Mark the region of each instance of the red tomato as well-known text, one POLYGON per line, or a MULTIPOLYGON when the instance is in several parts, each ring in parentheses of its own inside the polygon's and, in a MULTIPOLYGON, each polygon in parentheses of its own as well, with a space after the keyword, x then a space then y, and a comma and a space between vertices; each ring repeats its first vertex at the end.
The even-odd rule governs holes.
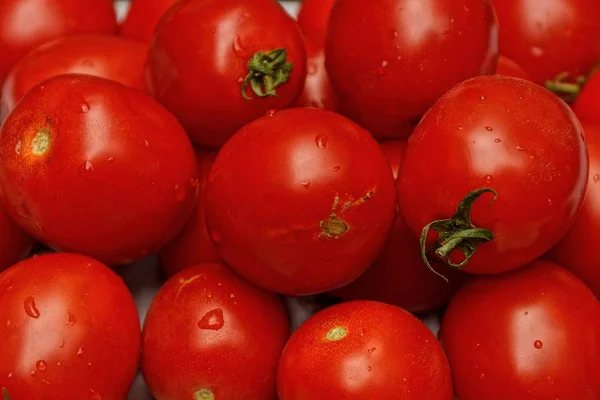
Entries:
POLYGON ((452 387, 448 363, 441 346, 432 333, 419 320, 400 308, 382 303, 366 301, 357 301, 339 304, 321 311, 307 321, 294 333, 286 346, 280 362, 278 374, 279 400, 332 399, 341 400, 363 398, 383 400, 422 400, 427 399, 452 400, 452 387))
POLYGON ((524 68, 533 81, 542 84, 555 78, 560 74, 567 73, 573 77, 586 75, 600 57, 600 2, 595 0, 492 0, 496 11, 500 27, 500 51, 524 68))
POLYGON ((1 0, 0 4, 0 65, 0 86, 3 82, 10 70, 16 62, 30 51, 46 42, 59 37, 79 33, 114 33, 117 28, 116 18, 112 0, 83 1, 77 0, 1 0))
MULTIPOLYGON (((458 271, 446 267, 437 268, 438 272, 452 279, 449 283, 425 268, 422 260, 418 241, 414 236, 401 215, 397 214, 393 228, 388 236, 386 244, 375 263, 360 277, 351 284, 333 292, 332 294, 345 300, 374 300, 396 305, 410 312, 419 313, 439 307, 447 303, 452 295, 464 281, 466 275, 458 271)), ((391 166, 395 180, 396 179, 404 150, 406 146, 406 141, 393 140, 384 142, 380 144, 391 166)), ((397 195, 402 196, 402 192, 397 195)))
POLYGON ((335 0, 303 0, 297 18, 298 24, 306 38, 320 47, 324 45, 326 37, 328 22, 335 0))
POLYGON ((528 74, 524 71, 522 67, 512 60, 502 55, 500 55, 498 60, 498 64, 496 74, 515 77, 521 79, 530 80, 528 74))
POLYGON ((136 374, 140 351, 140 326, 135 304, 129 291, 119 276, 102 264, 88 257, 65 253, 56 253, 31 258, 16 265, 0 275, 0 321, 0 386, 5 390, 4 398, 33 400, 56 399, 67 400, 96 399, 125 399, 136 374))
POLYGON ((576 113, 580 120, 591 124, 600 125, 600 73, 594 72, 586 81, 576 99, 572 107, 574 112, 576 113))
POLYGON ((240 273, 260 286, 279 293, 301 295, 328 291, 347 284, 361 275, 376 258, 383 246, 394 219, 396 204, 395 186, 389 166, 378 144, 367 131, 343 117, 333 113, 312 108, 298 108, 278 112, 252 122, 239 131, 220 151, 210 173, 206 196, 206 211, 209 230, 224 260, 240 273))
POLYGON ((123 36, 130 37, 149 43, 153 36, 155 29, 161 18, 171 6, 175 4, 178 0, 133 0, 126 17, 121 26, 121 33, 123 36))
POLYGON ((535 400, 548 399, 597 400, 600 396, 600 304, 586 286, 572 274, 557 265, 543 261, 537 261, 531 266, 505 275, 478 278, 466 284, 451 301, 442 322, 440 337, 449 360, 452 372, 456 397, 462 400, 535 400))
POLYGON ((0 206, 0 272, 19 261, 27 255, 32 249, 34 243, 33 239, 22 230, 9 216, 2 206, 0 206))
POLYGON ((329 77, 325 68, 325 58, 324 49, 312 43, 307 41, 306 45, 308 61, 306 80, 301 97, 297 101, 296 105, 300 107, 314 107, 327 110, 335 111, 337 107, 337 101, 331 85, 329 77))
POLYGON ((156 400, 174 399, 269 400, 276 397, 276 373, 278 361, 289 334, 287 315, 277 296, 259 289, 243 280, 219 263, 196 265, 174 276, 162 287, 150 306, 143 331, 142 371, 146 382, 156 400))
POLYGON ((194 207, 198 183, 195 156, 190 141, 176 119, 151 98, 138 91, 106 79, 81 75, 62 75, 43 82, 30 91, 19 103, 3 124, 0 134, 0 183, 3 188, 3 199, 8 212, 31 235, 54 248, 88 255, 112 265, 140 258, 157 250, 173 238, 184 225, 194 207))
POLYGON ((201 151, 197 151, 197 161, 199 181, 198 192, 198 200, 192 215, 184 228, 172 242, 162 248, 158 253, 162 268, 168 277, 170 277, 188 267, 196 264, 219 261, 221 258, 215 246, 210 237, 206 223, 205 204, 205 188, 210 170, 215 158, 214 152, 201 151))
POLYGON ((49 78, 60 74, 75 73, 98 76, 117 81, 140 90, 146 91, 144 66, 146 61, 148 48, 143 44, 123 38, 113 36, 89 35, 61 37, 32 51, 18 62, 6 79, 2 92, 0 112, 2 113, 1 120, 5 118, 6 114, 13 109, 15 105, 32 87, 49 78))
POLYGON ((163 19, 158 28, 151 46, 148 66, 150 87, 157 99, 175 114, 182 123, 195 143, 211 147, 220 147, 232 135, 246 124, 265 114, 268 110, 286 108, 295 103, 302 91, 306 75, 306 56, 302 37, 296 23, 277 2, 270 0, 191 0, 178 3, 163 19))
POLYGON ((586 134, 586 141, 590 158, 590 169, 588 181, 587 194, 584 200, 582 208, 567 235, 548 254, 549 259, 569 269, 585 282, 594 292, 600 298, 600 261, 596 255, 596 251, 600 246, 600 239, 597 235, 600 229, 600 127, 593 125, 584 125, 584 130, 586 134))
POLYGON ((544 88, 525 80, 496 75, 471 79, 458 85, 442 97, 425 116, 409 140, 398 179, 401 211, 414 234, 422 237, 422 249, 429 248, 427 231, 439 233, 434 245, 435 255, 471 273, 498 273, 521 267, 545 253, 564 236, 572 224, 581 205, 587 184, 589 162, 581 126, 574 114, 564 102, 544 88), (494 201, 493 190, 498 195, 494 201))
POLYGON ((489 0, 380 0, 377 6, 365 7, 364 0, 339 0, 334 5, 329 23, 326 50, 326 67, 344 113, 370 131, 379 139, 393 137, 408 137, 416 120, 445 92, 461 81, 474 76, 494 72, 496 67, 497 49, 497 28, 493 9, 489 0))

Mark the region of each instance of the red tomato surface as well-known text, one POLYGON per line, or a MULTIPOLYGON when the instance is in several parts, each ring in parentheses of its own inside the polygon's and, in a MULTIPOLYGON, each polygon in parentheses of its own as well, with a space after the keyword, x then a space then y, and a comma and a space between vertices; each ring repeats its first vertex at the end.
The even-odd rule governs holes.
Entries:
POLYGON ((306 38, 321 47, 324 45, 326 37, 328 22, 335 0, 302 0, 300 9, 297 18, 298 24, 306 38))
POLYGON ((210 237, 206 223, 205 204, 205 189, 207 182, 209 173, 215 158, 215 153, 201 150, 196 152, 198 171, 198 176, 199 182, 198 189, 198 199, 194 211, 192 215, 183 229, 174 240, 160 250, 158 254, 163 271, 170 277, 188 267, 196 264, 219 261, 221 258, 215 246, 210 237))
POLYGON ((278 361, 289 334, 287 315, 277 296, 257 288, 236 275, 222 264, 211 263, 194 266, 174 276, 161 289, 153 301, 146 318, 143 333, 142 370, 146 382, 156 400, 186 399, 251 400, 270 400, 276 397, 276 374, 278 361))
POLYGON ((573 110, 581 121, 590 123, 591 124, 600 125, 600 73, 594 72, 586 81, 583 87, 577 97, 572 107, 573 110))
POLYGON ((110 265, 128 262, 154 252, 174 237, 186 222, 195 204, 197 188, 197 168, 193 149, 187 136, 174 117, 151 98, 138 91, 109 80, 86 75, 62 75, 43 82, 25 96, 5 121, 0 132, 0 183, 3 189, 3 201, 9 213, 31 235, 54 248, 89 255, 110 265))
POLYGON ((271 114, 250 123, 232 137, 220 151, 211 171, 207 188, 206 211, 209 230, 224 260, 241 274, 257 284, 275 292, 296 295, 324 292, 347 284, 363 273, 379 254, 393 222, 396 208, 396 195, 392 173, 380 147, 368 132, 345 118, 334 113, 312 108, 296 108, 271 114))
POLYGON ((337 101, 331 85, 329 77, 325 68, 325 56, 323 47, 320 47, 306 40, 307 60, 307 73, 304 88, 302 94, 295 105, 302 107, 314 107, 327 110, 336 111, 337 107, 337 101))
POLYGON ((408 137, 416 120, 445 92, 461 81, 474 76, 495 72, 498 51, 496 18, 489 0, 380 0, 377 6, 365 6, 364 0, 340 0, 335 3, 329 23, 326 50, 326 67, 339 100, 343 113, 373 133, 377 138, 408 137))
POLYGON ((120 31, 123 36, 130 37, 149 43, 153 36, 155 29, 161 18, 171 6, 175 4, 178 0, 133 0, 126 17, 121 26, 120 31))
POLYGON ((148 49, 146 45, 128 39, 105 35, 78 35, 60 38, 45 44, 34 50, 18 62, 8 76, 3 87, 2 92, 0 111, 0 120, 4 119, 7 113, 12 110, 17 102, 34 86, 47 79, 60 74, 74 73, 98 76, 117 81, 134 88, 145 91, 146 87, 144 70, 148 49))
MULTIPOLYGON (((449 279, 449 283, 425 268, 421 255, 419 243, 410 230, 401 215, 397 213, 394 225, 388 236, 386 244, 375 263, 360 277, 349 285, 333 292, 332 294, 345 300, 375 300, 395 305, 414 313, 427 311, 441 306, 447 303, 454 292, 458 289, 467 275, 453 269, 436 265, 438 271, 449 279)), ((380 143, 396 179, 401 161, 406 145, 406 141, 392 140, 380 143)), ((402 197, 402 192, 397 194, 402 197)))
POLYGON ((449 360, 452 372, 456 397, 462 400, 540 400, 544 399, 593 400, 600 398, 600 305, 588 288, 571 273, 555 264, 538 260, 533 265, 505 275, 478 278, 466 284, 451 301, 442 322, 440 337, 449 360))
POLYGON ((448 362, 439 343, 426 326, 413 316, 400 308, 382 303, 366 301, 357 301, 338 304, 321 311, 304 323, 292 336, 285 348, 278 371, 279 400, 335 399, 340 400, 354 400, 359 398, 383 400, 452 400, 452 386, 448 362))
POLYGON ((0 274, 0 321, 0 385, 11 400, 42 400, 51 399, 72 400, 125 399, 136 374, 140 351, 140 325, 134 301, 129 291, 119 276, 102 264, 86 256, 64 253, 57 253, 30 258, 0 274))
POLYGON ((496 70, 496 74, 529 80, 528 74, 524 71, 522 67, 512 60, 507 57, 500 55, 498 61, 498 65, 496 70))
POLYGON ((0 205, 0 272, 19 261, 31 251, 34 243, 33 239, 22 230, 9 216, 7 212, 0 205))
POLYGON ((0 5, 0 66, 0 84, 3 83, 10 70, 16 62, 30 51, 46 42, 61 36, 80 33, 114 33, 117 28, 116 18, 112 0, 83 1, 79 0, 1 0, 0 5))
POLYGON ((220 147, 232 135, 246 124, 265 114, 268 110, 286 108, 295 103, 302 92, 306 75, 306 56, 302 36, 296 23, 277 2, 270 0, 192 0, 179 3, 161 20, 150 49, 148 65, 150 87, 155 97, 178 117, 196 144, 212 147, 220 147), (258 93, 252 92, 250 83, 244 90, 245 80, 249 77, 250 65, 260 58, 259 67, 267 66, 273 70, 272 81, 276 76, 289 74, 289 79, 276 86, 271 94, 267 95, 264 83, 270 76, 254 73, 254 79, 259 87, 258 93), (276 57, 272 52, 283 48, 286 53, 276 57))
POLYGON ((574 77, 586 75, 600 57, 600 2, 592 0, 492 0, 498 18, 500 29, 500 52, 522 66, 533 81, 542 84, 557 77, 560 73, 568 73, 574 77))
POLYGON ((600 298, 600 260, 595 253, 600 246, 600 239, 597 234, 600 230, 600 127, 595 125, 584 125, 586 140, 590 158, 590 168, 587 191, 582 208, 577 217, 574 224, 566 235, 548 254, 549 259, 571 270, 589 286, 596 295, 600 298))
MULTIPOLYGON (((455 233, 459 235, 476 228, 492 231, 493 241, 486 243, 477 242, 478 238, 461 240, 459 244, 441 249, 440 242, 434 245, 441 252, 454 248, 452 263, 464 262, 465 247, 473 246, 476 250, 463 270, 474 273, 498 273, 521 267, 545 253, 565 235, 573 222, 582 202, 587 184, 589 163, 581 125, 566 103, 544 88, 525 80, 496 75, 474 78, 458 85, 442 97, 425 116, 409 140, 398 180, 401 210, 414 234, 420 236, 424 227, 432 222, 451 218, 456 212, 460 202, 470 193, 479 189, 490 188, 496 190, 497 198, 492 204, 493 193, 484 193, 467 212, 472 218, 472 224, 462 223, 455 233)), ((440 229, 450 235, 456 226, 451 229, 440 229)))

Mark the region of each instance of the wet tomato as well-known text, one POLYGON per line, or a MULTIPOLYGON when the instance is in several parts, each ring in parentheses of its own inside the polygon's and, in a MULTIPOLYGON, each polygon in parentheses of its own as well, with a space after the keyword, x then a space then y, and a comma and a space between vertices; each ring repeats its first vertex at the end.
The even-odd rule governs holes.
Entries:
POLYGON ((306 44, 307 56, 307 72, 305 85, 301 96, 295 104, 300 107, 314 107, 327 110, 335 111, 337 107, 337 101, 331 85, 329 77, 325 68, 325 58, 324 49, 307 40, 306 44))
POLYGON ((306 321, 292 336, 286 346, 280 362, 278 377, 279 400, 327 399, 346 400, 361 398, 369 398, 385 400, 421 400, 425 399, 452 400, 452 386, 448 362, 440 344, 426 326, 413 316, 400 308, 382 303, 366 301, 354 301, 332 306, 318 313, 306 321))
POLYGON ((199 185, 198 188, 198 199, 193 213, 183 229, 174 240, 162 248, 158 253, 162 269, 169 277, 192 265, 209 262, 215 262, 220 260, 220 256, 215 246, 210 237, 206 223, 205 205, 205 188, 210 170, 215 158, 215 153, 203 150, 199 150, 196 154, 197 160, 199 185))
POLYGON ((466 284, 451 301, 442 322, 440 337, 451 366, 456 397, 462 400, 506 400, 563 399, 592 400, 600 398, 600 347, 597 342, 600 335, 600 304, 588 288, 567 270, 549 262, 537 261, 532 265, 505 275, 478 278, 466 284))
MULTIPOLYGON (((447 277, 448 281, 442 279, 425 268, 421 256, 419 243, 410 230, 401 215, 397 213, 395 222, 386 243, 377 260, 363 275, 349 285, 331 293, 344 300, 375 300, 398 306, 410 312, 419 313, 439 307, 447 303, 452 295, 464 281, 467 275, 439 264, 435 265, 437 272, 447 277)), ((404 150, 407 142, 398 140, 393 140, 380 143, 396 179, 404 150)), ((397 195, 402 196, 402 192, 397 195)))
POLYGON ((1 0, 0 5, 0 55, 0 83, 1 85, 15 63, 28 52, 48 41, 63 36, 80 33, 101 33, 110 34, 116 32, 117 28, 116 18, 112 0, 85 1, 77 0, 1 0))
POLYGON ((123 36, 134 38, 149 43, 153 36, 155 29, 163 15, 167 12, 169 8, 175 4, 178 0, 133 0, 125 19, 120 27, 120 31, 123 36))
POLYGON ((270 0, 191 0, 179 3, 171 9, 158 26, 150 50, 148 66, 150 86, 155 97, 178 117, 195 143, 211 147, 219 147, 242 126, 265 114, 268 110, 286 108, 295 103, 302 92, 306 75, 306 56, 302 36, 296 23, 277 2, 270 0))
POLYGON ((298 24, 307 40, 314 43, 320 47, 324 45, 326 37, 328 23, 332 8, 334 4, 335 0, 303 0, 297 17, 298 24))
POLYGON ((364 0, 339 0, 334 5, 329 23, 326 47, 326 66, 343 113, 367 129, 379 139, 394 137, 408 137, 416 120, 445 92, 461 81, 477 75, 494 73, 498 50, 496 21, 491 3, 487 0, 381 0, 376 7, 364 7, 364 0))
POLYGON ((19 261, 31 251, 34 243, 33 239, 23 231, 0 205, 0 271, 1 271, 19 261))
POLYGON ((3 190, 3 201, 9 213, 26 231, 42 242, 54 248, 88 255, 111 265, 123 263, 142 257, 157 250, 173 238, 183 226, 191 213, 196 199, 197 185, 197 171, 193 148, 186 134, 175 118, 151 98, 138 91, 106 79, 82 75, 62 75, 46 81, 32 89, 19 103, 3 124, 0 133, 0 180, 3 190))
POLYGON ((572 107, 574 111, 581 121, 596 125, 600 125, 600 75, 597 71, 589 76, 576 98, 576 99, 572 107))
POLYGON ((574 221, 582 202, 587 184, 589 162, 581 125, 568 106, 551 92, 531 82, 514 78, 496 75, 474 78, 458 85, 443 96, 424 117, 409 140, 398 179, 401 211, 414 234, 421 237, 423 254, 437 233, 431 252, 455 266, 473 273, 498 273, 521 267, 545 253, 564 236, 574 221))
POLYGON ((334 113, 312 108, 297 108, 281 111, 261 118, 247 125, 233 136, 220 151, 210 174, 207 190, 206 211, 209 230, 224 260, 241 274, 257 284, 275 292, 298 295, 328 291, 347 284, 362 274, 375 259, 382 248, 395 216, 396 196, 392 173, 380 147, 368 132, 345 118, 334 113))
POLYGON ((276 375, 279 358, 289 334, 287 315, 277 296, 257 288, 236 275, 222 264, 213 263, 193 266, 175 275, 162 287, 150 306, 143 330, 142 373, 153 395, 157 400, 176 399, 262 400, 273 399, 276 395, 276 375))
POLYGON ((134 301, 129 291, 119 276, 107 267, 89 257, 65 253, 57 253, 29 258, 0 274, 0 321, 0 339, 3 344, 0 348, 0 386, 4 391, 4 398, 38 400, 53 398, 67 400, 96 399, 125 399, 136 374, 140 352, 140 325, 134 301))
POLYGON ((511 76, 517 78, 529 80, 528 74, 524 71, 522 67, 512 60, 502 55, 500 55, 498 60, 498 64, 497 68, 496 73, 497 74, 505 76, 511 76))
POLYGON ((134 88, 145 91, 146 87, 144 70, 148 49, 146 45, 128 39, 105 35, 78 35, 60 38, 45 44, 31 52, 19 61, 7 77, 2 92, 0 112, 3 121, 7 112, 12 110, 17 102, 35 85, 51 77, 68 73, 77 73, 98 76, 117 81, 134 88))

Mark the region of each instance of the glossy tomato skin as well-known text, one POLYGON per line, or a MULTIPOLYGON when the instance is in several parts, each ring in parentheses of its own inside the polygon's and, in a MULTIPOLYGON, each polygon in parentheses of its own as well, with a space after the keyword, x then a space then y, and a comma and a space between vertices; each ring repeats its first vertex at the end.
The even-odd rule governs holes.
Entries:
POLYGON ((536 261, 533 265, 511 273, 494 277, 480 277, 466 284, 451 301, 442 322, 440 337, 449 360, 453 376, 456 397, 462 400, 521 400, 554 399, 592 400, 600 398, 600 305, 588 288, 570 272, 550 262, 536 261))
POLYGON ((530 80, 529 76, 522 67, 512 60, 506 56, 500 55, 498 60, 498 64, 496 74, 500 75, 513 77, 523 79, 530 80))
POLYGON ((596 250, 600 245, 596 233, 600 227, 600 126, 585 124, 584 129, 590 160, 590 168, 587 191, 582 208, 569 232, 561 240, 548 254, 547 258, 570 270, 587 284, 596 295, 600 297, 600 262, 596 255, 596 250))
POLYGON ((377 7, 365 7, 362 0, 339 0, 334 5, 329 23, 326 47, 326 66, 343 113, 370 131, 379 139, 409 136, 416 120, 445 92, 460 82, 471 77, 495 72, 498 51, 496 18, 489 0, 429 0, 417 2, 410 0, 380 0, 377 7), (431 18, 423 18, 430 14, 431 18))
POLYGON ((242 126, 265 114, 268 110, 287 108, 296 102, 302 91, 306 75, 306 54, 301 33, 296 23, 277 2, 270 0, 258 0, 249 2, 244 0, 191 0, 179 3, 161 20, 151 45, 148 64, 149 83, 154 96, 178 117, 195 143, 210 147, 219 147, 242 126), (244 99, 241 91, 248 72, 248 61, 258 52, 269 52, 276 49, 286 49, 286 60, 293 64, 288 81, 276 87, 277 96, 259 97, 248 88, 244 93, 251 99, 244 99), (190 47, 197 50, 190 53, 190 47))
POLYGON ((35 85, 47 79, 57 75, 71 73, 93 75, 117 81, 139 90, 146 91, 145 74, 145 64, 148 50, 147 46, 132 40, 106 35, 79 35, 60 38, 45 44, 29 53, 17 63, 8 76, 3 86, 0 109, 2 121, 14 107, 19 100, 35 85))
POLYGON ((206 223, 206 211, 205 190, 210 170, 216 156, 214 152, 199 149, 196 153, 199 185, 198 186, 198 199, 192 215, 184 227, 174 240, 162 248, 158 254, 161 266, 166 275, 170 277, 184 269, 192 265, 219 261, 221 258, 218 251, 209 235, 206 223))
POLYGON ((162 17, 168 10, 172 6, 178 1, 176 0, 133 0, 126 17, 120 28, 121 34, 126 37, 130 37, 148 43, 150 43, 157 25, 162 17))
POLYGON ((545 88, 524 80, 496 75, 471 79, 458 85, 442 97, 423 119, 409 140, 398 179, 401 211, 414 234, 418 237, 425 226, 434 221, 452 217, 456 211, 460 201, 469 193, 481 188, 493 188, 497 193, 497 199, 492 205, 493 193, 486 193, 475 201, 470 214, 475 227, 491 230, 494 238, 491 242, 479 245, 464 271, 482 274, 498 273, 521 267, 542 255, 558 242, 571 226, 581 205, 587 184, 589 162, 581 125, 569 107, 545 88))
POLYGON ((21 229, 18 225, 1 206, 0 208, 0 271, 1 271, 13 265, 29 254, 32 249, 34 242, 32 238, 21 229))
MULTIPOLYGON (((427 269, 421 258, 418 240, 414 236, 401 215, 397 213, 393 227, 388 236, 387 241, 377 260, 367 271, 351 284, 334 291, 333 295, 344 300, 370 300, 379 301, 398 306, 410 312, 417 313, 428 311, 442 306, 447 303, 452 295, 465 280, 466 274, 443 266, 443 264, 436 265, 437 271, 444 275, 449 281, 444 280, 427 269)), ((407 142, 400 140, 390 140, 380 143, 392 170, 395 179, 397 179, 400 164, 407 142)), ((398 192, 399 198, 403 194, 398 192)))
POLYGON ((298 108, 281 111, 259 119, 244 127, 221 149, 210 173, 207 191, 207 221, 211 235, 225 261, 241 274, 258 285, 279 293, 299 295, 328 291, 347 284, 364 272, 380 252, 393 222, 396 206, 395 186, 389 166, 378 144, 367 131, 343 117, 333 113, 312 108, 298 108))
POLYGON ((542 84, 562 73, 568 73, 575 77, 587 74, 600 57, 600 3, 595 0, 548 0, 540 1, 518 0, 492 0, 498 18, 500 29, 500 52, 518 63, 528 74, 533 81, 542 84))
POLYGON ((153 396, 158 400, 173 399, 270 400, 276 397, 276 377, 278 361, 289 334, 289 327, 285 310, 276 295, 263 291, 239 277, 222 264, 210 263, 193 266, 175 275, 160 289, 148 312, 143 331, 142 371, 153 396))
POLYGON ((62 75, 43 82, 26 95, 3 123, 0 135, 0 180, 3 190, 3 201, 12 217, 36 239, 54 248, 89 255, 110 265, 125 263, 156 251, 174 237, 186 222, 194 207, 197 189, 197 171, 193 148, 187 136, 175 118, 150 97, 112 81, 92 76, 76 75, 62 75))
POLYGON ((299 107, 313 107, 332 111, 336 111, 337 107, 337 102, 329 77, 325 68, 325 56, 323 47, 306 40, 307 62, 307 70, 306 81, 301 95, 296 104, 299 107))
POLYGON ((302 0, 297 18, 298 24, 306 38, 320 47, 324 45, 326 37, 328 22, 335 0, 302 0))
POLYGON ((581 121, 596 125, 600 125, 600 73, 594 71, 586 81, 575 101, 572 107, 573 110, 581 121))
POLYGON ((81 33, 88 33, 111 34, 116 32, 117 26, 114 8, 112 0, 102 0, 90 2, 77 0, 31 0, 27 1, 19 0, 3 0, 0 5, 0 52, 2 56, 0 62, 0 83, 1 85, 15 63, 30 51, 50 40, 63 36, 81 33))
POLYGON ((2 304, 0 311, 0 338, 3 344, 0 348, 0 387, 5 388, 11 399, 42 400, 52 398, 68 400, 95 399, 125 399, 136 374, 140 352, 140 324, 134 301, 129 291, 119 276, 103 264, 84 256, 66 253, 55 253, 27 259, 4 272, 0 277, 0 300, 2 304))
POLYGON ((452 387, 449 366, 440 344, 426 326, 413 316, 400 308, 382 303, 366 301, 357 301, 338 304, 321 311, 305 322, 292 336, 286 346, 280 362, 278 374, 279 400, 331 399, 344 400, 367 398, 386 400, 452 400, 452 387))

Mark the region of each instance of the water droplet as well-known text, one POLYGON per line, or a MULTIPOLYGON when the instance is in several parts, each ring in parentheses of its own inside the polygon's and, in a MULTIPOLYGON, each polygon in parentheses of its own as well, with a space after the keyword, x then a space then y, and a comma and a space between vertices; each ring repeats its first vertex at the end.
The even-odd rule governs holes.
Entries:
POLYGON ((535 57, 540 57, 544 56, 545 53, 543 49, 537 46, 532 46, 530 49, 531 54, 535 57))
POLYGON ((216 28, 212 28, 211 32, 213 33, 213 34, 217 32, 217 29, 216 28))
POLYGON ((395 38, 399 36, 398 32, 396 30, 392 30, 391 33, 391 38, 395 38))
POLYGON ((220 330, 224 324, 224 320, 223 313, 222 309, 218 308, 210 311, 206 313, 198 323, 198 327, 201 329, 210 330, 220 330))
POLYGON ((24 306, 26 314, 30 317, 36 319, 40 317, 40 313, 36 306, 36 305, 35 301, 33 297, 30 296, 25 299, 24 306))
POLYGON ((57 366, 60 367, 62 367, 62 363, 59 361, 58 363, 57 361, 57 366))
POLYGON ((497 138, 493 141, 496 143, 501 143, 501 139, 499 138, 497 138))
POLYGON ((89 363, 87 364, 90 369, 92 367, 92 363, 91 362, 87 362, 89 363))
POLYGON ((333 169, 334 173, 335 172, 339 171, 341 167, 339 166, 335 166, 333 169))
POLYGON ((109 163, 113 163, 115 159, 113 158, 115 157, 109 157, 107 161, 109 163))
POLYGON ((242 38, 238 35, 237 35, 234 40, 232 46, 234 52, 237 56, 242 57, 245 55, 245 50, 246 50, 242 42, 242 38))
POLYGON ((79 348, 76 354, 78 356, 82 356, 84 353, 84 351, 83 346, 79 348))
POLYGON ((175 198, 177 202, 182 202, 186 197, 186 192, 185 187, 184 187, 177 184, 175 186, 175 198))
POLYGON ((389 63, 387 61, 383 60, 381 64, 381 67, 385 68, 387 67, 389 63))
POLYGON ((62 337, 61 342, 59 346, 61 349, 65 347, 65 339, 63 338, 62 337))
POLYGON ((493 128, 489 126, 486 126, 485 129, 486 130, 491 132, 492 130, 493 132, 493 128))
POLYGON ((89 67, 90 68, 94 67, 94 63, 90 60, 89 60, 85 59, 87 60, 82 61, 81 65, 85 67, 89 67))
POLYGON ((12 372, 8 374, 8 378, 12 378, 13 377, 13 373, 12 372))
POLYGON ((528 310, 527 312, 526 310, 524 313, 525 316, 528 316, 529 314, 528 310))
POLYGON ((268 111, 267 109, 266 116, 268 117, 272 117, 276 114, 277 110, 273 109, 269 109, 268 111))
POLYGON ((307 75, 315 75, 318 71, 318 64, 315 62, 309 62, 307 66, 307 75))
POLYGON ((75 315, 73 314, 69 311, 67 311, 67 319, 65 324, 70 327, 74 326, 75 325, 77 321, 75 315))
POLYGON ((230 295, 231 300, 232 299, 236 298, 235 297, 235 296, 232 292, 230 295))
POLYGON ((318 148, 326 148, 328 140, 328 139, 327 135, 323 134, 316 135, 315 142, 318 148))
POLYGON ((90 400, 102 400, 102 396, 99 393, 92 389, 90 389, 90 400))
POLYGON ((459 124, 458 129, 460 131, 462 131, 464 129, 462 125, 461 127, 459 124))
POLYGON ((147 147, 149 146, 149 144, 148 140, 144 140, 144 146, 147 147))
POLYGON ((534 343, 534 347, 539 350, 541 350, 543 347, 543 342, 539 340, 536 340, 534 343))
POLYGON ((75 112, 80 113, 87 113, 90 109, 90 105, 78 91, 73 90, 69 93, 68 98, 69 107, 75 112))
POLYGON ((9 320, 6 321, 6 326, 9 327, 11 326, 11 321, 9 320))
POLYGON ((36 369, 42 372, 46 371, 47 367, 47 363, 43 360, 38 360, 36 364, 36 369))
POLYGON ((303 187, 308 189, 310 186, 310 182, 306 181, 305 182, 301 182, 301 186, 303 186, 303 187))
POLYGON ((483 95, 479 98, 482 100, 486 100, 486 96, 484 95, 483 95))
POLYGON ((32 370, 30 373, 30 374, 32 377, 36 377, 37 376, 37 372, 36 370, 32 370))
POLYGON ((483 373, 481 373, 480 376, 480 378, 483 378, 481 379, 485 378, 485 374, 483 373))
POLYGON ((216 243, 220 243, 222 239, 222 237, 220 233, 216 231, 211 231, 210 234, 211 239, 216 243))
POLYGON ((91 161, 90 160, 86 160, 85 165, 85 170, 88 171, 94 171, 94 167, 91 161))
POLYGON ((367 369, 369 373, 370 372, 372 371, 372 366, 370 365, 369 364, 367 369))
POLYGON ((489 185, 490 184, 492 183, 493 179, 494 178, 490 175, 486 175, 484 179, 484 182, 489 185))
POLYGON ((516 146, 516 150, 520 151, 524 151, 524 148, 520 146, 516 146))
POLYGON ((22 142, 20 141, 19 140, 15 146, 15 153, 18 155, 22 154, 19 152, 21 152, 22 142))
POLYGON ((371 347, 373 348, 368 349, 368 353, 371 354, 377 349, 375 347, 371 347))
POLYGON ((593 179, 594 183, 598 183, 600 180, 600 174, 595 174, 593 177, 593 179))
POLYGON ((548 206, 552 206, 553 204, 553 200, 551 199, 547 199, 547 202, 548 206))

